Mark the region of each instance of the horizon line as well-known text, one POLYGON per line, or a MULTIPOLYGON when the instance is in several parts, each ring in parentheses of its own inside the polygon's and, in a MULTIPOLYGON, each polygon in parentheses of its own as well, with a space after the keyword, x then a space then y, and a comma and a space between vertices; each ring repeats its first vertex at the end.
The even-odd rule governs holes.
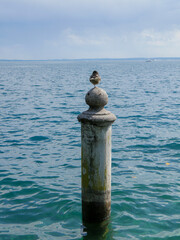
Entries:
POLYGON ((74 61, 91 60, 146 60, 150 59, 148 60, 164 59, 180 59, 180 57, 131 57, 129 58, 64 58, 60 59, 62 58, 46 59, 0 59, 0 61, 74 61))

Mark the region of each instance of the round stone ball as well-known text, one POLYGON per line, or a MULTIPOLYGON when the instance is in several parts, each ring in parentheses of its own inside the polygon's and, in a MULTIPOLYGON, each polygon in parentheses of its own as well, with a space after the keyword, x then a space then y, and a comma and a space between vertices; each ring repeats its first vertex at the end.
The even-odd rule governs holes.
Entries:
POLYGON ((88 93, 86 95, 85 100, 88 105, 92 108, 103 108, 108 102, 108 97, 107 93, 103 89, 96 87, 95 87, 88 91, 88 93))

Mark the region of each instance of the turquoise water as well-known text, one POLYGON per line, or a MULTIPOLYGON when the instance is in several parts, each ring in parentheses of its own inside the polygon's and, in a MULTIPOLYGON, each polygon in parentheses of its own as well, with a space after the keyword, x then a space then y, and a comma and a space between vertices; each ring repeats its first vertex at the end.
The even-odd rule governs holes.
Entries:
POLYGON ((103 239, 143 239, 147 240, 152 239, 180 239, 180 113, 180 61, 167 60, 150 62, 140 61, 102 61, 68 61, 60 62, 56 61, 42 62, 25 61, 19 62, 0 62, 0 240, 40 240, 103 239), (87 79, 95 68, 99 72, 103 80, 99 86, 107 91, 109 98, 107 109, 116 114, 118 120, 113 124, 112 141, 112 212, 110 220, 102 226, 90 226, 86 228, 82 227, 81 212, 81 198, 80 131, 80 125, 77 120, 77 115, 88 108, 83 99, 86 93, 92 86, 87 79))

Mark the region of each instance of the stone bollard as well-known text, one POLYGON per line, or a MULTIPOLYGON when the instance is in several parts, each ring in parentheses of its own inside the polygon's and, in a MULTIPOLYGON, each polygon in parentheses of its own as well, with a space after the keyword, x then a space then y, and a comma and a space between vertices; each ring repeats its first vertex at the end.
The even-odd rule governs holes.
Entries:
MULTIPOLYGON (((110 216, 111 208, 111 134, 112 124, 116 119, 115 115, 103 108, 108 102, 108 96, 106 92, 102 89, 95 86, 86 94, 85 99, 90 108, 86 111, 78 115, 78 119, 81 123, 81 164, 82 186, 82 209, 83 223, 101 222, 106 219, 110 216)), ((99 75, 95 70, 89 80, 95 85, 99 83, 100 79, 99 75)))

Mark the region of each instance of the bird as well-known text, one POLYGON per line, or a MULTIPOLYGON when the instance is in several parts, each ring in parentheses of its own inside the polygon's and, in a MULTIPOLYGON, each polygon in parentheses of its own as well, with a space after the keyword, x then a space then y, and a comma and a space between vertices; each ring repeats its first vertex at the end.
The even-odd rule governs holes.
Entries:
POLYGON ((96 84, 98 84, 101 80, 101 78, 98 72, 97 71, 93 71, 92 76, 91 74, 89 81, 90 79, 90 81, 94 86, 94 88, 96 84))

